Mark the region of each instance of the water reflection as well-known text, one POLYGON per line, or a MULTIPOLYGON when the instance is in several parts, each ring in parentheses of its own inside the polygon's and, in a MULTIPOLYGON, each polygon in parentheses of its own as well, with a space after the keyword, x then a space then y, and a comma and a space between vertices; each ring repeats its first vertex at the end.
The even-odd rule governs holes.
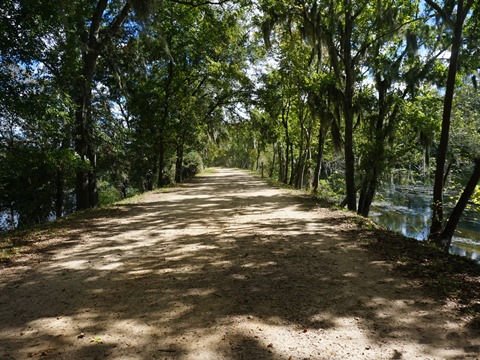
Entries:
MULTIPOLYGON (((397 186, 394 188, 382 189, 377 196, 378 200, 373 204, 370 217, 376 222, 390 229, 398 232, 406 236, 414 238, 418 240, 425 240, 428 236, 429 224, 431 217, 431 210, 432 192, 431 187, 419 186, 397 186)), ((453 239, 451 253, 471 258, 480 262, 480 224, 478 212, 466 210, 453 239)), ((448 215, 451 209, 452 204, 446 204, 446 214, 448 215)))

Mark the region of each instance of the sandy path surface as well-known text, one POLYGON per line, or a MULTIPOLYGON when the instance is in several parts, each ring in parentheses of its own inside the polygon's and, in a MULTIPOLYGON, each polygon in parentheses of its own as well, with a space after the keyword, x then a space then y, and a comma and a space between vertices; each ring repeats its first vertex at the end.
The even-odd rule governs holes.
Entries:
POLYGON ((285 190, 272 188, 257 179, 239 171, 218 169, 216 173, 199 177, 181 188, 162 193, 149 193, 133 204, 120 205, 114 216, 94 218, 65 233, 65 246, 59 247, 40 263, 0 270, 0 359, 283 359, 480 359, 480 339, 469 333, 456 313, 426 297, 419 287, 390 271, 387 265, 374 259, 360 244, 347 213, 320 208, 311 200, 298 197, 285 190))

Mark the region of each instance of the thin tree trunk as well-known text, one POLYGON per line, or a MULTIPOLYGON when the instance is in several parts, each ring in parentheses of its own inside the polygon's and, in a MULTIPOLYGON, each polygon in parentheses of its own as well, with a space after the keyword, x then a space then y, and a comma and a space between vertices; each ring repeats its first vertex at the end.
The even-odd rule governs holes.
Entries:
POLYGON ((256 164, 256 171, 258 171, 259 167, 260 163, 259 165, 259 161, 261 154, 261 150, 259 146, 258 145, 257 143, 257 149, 256 164))
POLYGON ((304 148, 303 131, 302 131, 300 143, 299 154, 297 159, 297 163, 296 167, 295 176, 294 182, 297 189, 301 189, 303 184, 302 185, 303 177, 302 173, 304 170, 304 154, 305 150, 304 148))
POLYGON ((276 147, 275 149, 276 144, 273 144, 273 153, 271 166, 269 172, 269 178, 273 178, 274 170, 275 170, 276 152, 276 147))
POLYGON ((322 121, 319 129, 318 138, 317 152, 316 165, 314 174, 313 187, 313 191, 316 192, 318 191, 319 181, 322 168, 321 169, 323 158, 323 153, 325 138, 325 132, 323 128, 323 124, 322 121))
POLYGON ((305 168, 305 155, 306 151, 302 148, 301 147, 300 152, 298 158, 297 168, 295 178, 296 189, 302 189, 303 185, 303 175, 305 168))
POLYGON ((293 186, 293 184, 295 181, 295 175, 296 173, 295 168, 295 164, 294 151, 293 144, 294 143, 290 144, 290 163, 291 161, 290 168, 290 174, 289 183, 288 181, 289 186, 293 186))
POLYGON ((285 155, 284 172, 283 177, 283 181, 286 185, 288 183, 289 165, 290 159, 289 154, 290 156, 289 145, 289 139, 287 138, 286 144, 285 155))
POLYGON ((158 153, 158 171, 157 186, 162 188, 165 184, 164 176, 165 158, 165 147, 163 138, 159 140, 158 153))
MULTIPOLYGON (((171 90, 174 73, 174 65, 172 59, 168 63, 168 76, 165 85, 165 99, 163 111, 163 116, 162 120, 163 122, 160 126, 158 132, 158 173, 157 186, 162 188, 165 184, 164 174, 165 162, 165 140, 164 129, 168 120, 170 109, 170 102, 171 90)), ((172 42, 170 40, 168 43, 172 42)))
POLYGON ((433 191, 432 217, 429 238, 434 240, 438 236, 441 231, 444 217, 443 204, 443 184, 445 172, 445 165, 449 139, 449 134, 451 122, 451 113, 455 88, 455 84, 458 67, 458 62, 462 41, 463 24, 465 17, 463 6, 463 0, 458 0, 457 17, 455 24, 453 41, 452 46, 444 101, 442 125, 439 147, 437 153, 436 162, 435 179, 433 191))
POLYGON ((88 119, 90 111, 89 107, 91 96, 91 87, 88 83, 88 79, 84 78, 79 87, 79 95, 77 99, 75 119, 76 119, 75 138, 75 150, 80 157, 83 166, 77 169, 76 174, 76 206, 77 210, 86 209, 90 207, 89 176, 88 177, 89 169, 88 157, 89 151, 89 136, 88 132, 89 126, 89 120, 88 119))
POLYGON ((288 124, 289 113, 290 109, 290 99, 288 99, 287 103, 282 109, 282 123, 284 127, 285 133, 285 140, 286 144, 285 155, 285 162, 283 178, 283 182, 287 185, 289 172, 290 150, 290 145, 291 147, 290 138, 288 124))
POLYGON ((175 178, 175 182, 180 184, 183 180, 183 152, 183 141, 177 145, 176 154, 176 159, 175 178))
POLYGON ((353 120, 354 116, 353 107, 354 85, 355 82, 353 61, 351 51, 351 40, 353 29, 353 21, 351 11, 351 0, 344 0, 345 10, 345 24, 343 36, 343 58, 345 70, 345 97, 344 104, 345 130, 344 134, 345 172, 347 206, 350 211, 355 211, 356 209, 355 167, 355 161, 353 149, 353 120))
POLYGON ((282 148, 282 144, 280 142, 277 147, 279 162, 279 174, 278 180, 281 182, 285 181, 284 180, 284 161, 282 148))
POLYGON ((465 188, 455 206, 438 240, 437 239, 437 244, 441 245, 444 251, 448 252, 450 248, 452 239, 454 232, 458 225, 459 221, 468 202, 474 192, 477 185, 480 179, 480 159, 477 159, 475 167, 473 172, 465 188))
POLYGON ((311 138, 312 128, 310 128, 306 135, 307 141, 305 153, 305 156, 303 160, 303 165, 301 171, 300 188, 303 188, 305 175, 306 177, 307 175, 307 190, 310 190, 312 181, 311 176, 311 138))

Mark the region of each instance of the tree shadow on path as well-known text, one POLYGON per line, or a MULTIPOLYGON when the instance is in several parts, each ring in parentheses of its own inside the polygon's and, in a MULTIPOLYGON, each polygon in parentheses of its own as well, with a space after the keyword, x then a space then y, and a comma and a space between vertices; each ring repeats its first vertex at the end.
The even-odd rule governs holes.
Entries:
POLYGON ((44 358, 59 359, 93 359, 97 358, 154 359, 344 359, 474 358, 480 350, 478 338, 455 325, 456 319, 443 314, 441 305, 430 299, 414 284, 392 274, 383 262, 374 261, 358 243, 354 223, 348 213, 319 208, 312 199, 301 198, 284 190, 274 189, 255 178, 238 171, 219 169, 217 174, 197 178, 180 189, 165 193, 150 194, 133 204, 119 205, 113 213, 87 220, 64 238, 72 245, 57 250, 49 260, 37 266, 5 272, 0 282, 0 359, 44 358))

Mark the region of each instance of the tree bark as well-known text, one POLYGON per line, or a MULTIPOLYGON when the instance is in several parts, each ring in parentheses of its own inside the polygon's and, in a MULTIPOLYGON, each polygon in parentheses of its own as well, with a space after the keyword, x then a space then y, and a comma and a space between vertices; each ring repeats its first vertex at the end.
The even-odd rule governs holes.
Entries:
POLYGON ((168 120, 170 108, 170 102, 171 90, 174 73, 174 65, 171 59, 168 64, 168 76, 166 80, 165 87, 165 101, 163 109, 163 116, 162 118, 163 124, 160 125, 157 136, 158 138, 158 173, 157 186, 161 187, 165 185, 164 173, 165 161, 165 138, 164 134, 166 125, 168 120))
POLYGON ((274 170, 275 170, 276 152, 276 144, 273 144, 273 150, 272 161, 271 166, 269 172, 269 178, 273 178, 274 170))
MULTIPOLYGON (((306 148, 305 139, 309 133, 305 128, 304 120, 303 107, 302 106, 299 116, 299 121, 301 126, 301 130, 299 148, 299 152, 296 169, 295 179, 295 187, 298 189, 302 189, 303 185, 303 181, 305 168, 305 160, 306 148)), ((292 156, 293 158, 293 153, 292 156)))
POLYGON ((347 208, 352 211, 356 211, 355 167, 355 161, 353 149, 353 120, 354 116, 353 107, 354 85, 355 81, 354 74, 354 65, 351 52, 351 40, 353 29, 353 21, 351 11, 351 0, 344 0, 345 10, 345 20, 342 43, 343 51, 343 59, 345 70, 345 84, 344 115, 345 125, 344 136, 345 174, 346 188, 347 208))
POLYGON ((295 180, 295 173, 296 175, 294 160, 295 162, 293 143, 291 143, 290 146, 290 172, 289 183, 288 181, 289 186, 293 186, 293 184, 295 180))
POLYGON ((444 217, 443 204, 443 184, 445 172, 445 165, 449 139, 449 134, 451 122, 451 116, 456 77, 458 68, 458 62, 462 41, 463 24, 466 15, 463 8, 463 0, 458 0, 457 18, 454 24, 454 34, 446 86, 444 101, 441 133, 439 146, 437 151, 435 177, 433 192, 432 217, 429 238, 432 239, 436 238, 441 231, 444 217))
POLYGON ((76 206, 77 210, 87 209, 91 206, 93 199, 90 199, 91 192, 90 188, 93 184, 89 183, 90 178, 89 174, 95 171, 95 167, 90 161, 94 152, 92 148, 92 144, 91 131, 92 127, 91 120, 91 83, 93 79, 93 72, 95 68, 96 61, 96 57, 90 56, 85 56, 84 64, 84 70, 80 82, 76 106, 77 106, 75 116, 76 123, 75 132, 75 150, 83 162, 83 166, 77 169, 76 178, 76 206))
POLYGON ((281 117, 285 132, 285 140, 286 144, 285 155, 284 173, 282 176, 282 181, 286 184, 287 184, 289 176, 290 146, 290 138, 288 125, 288 121, 290 106, 290 99, 288 99, 287 103, 282 109, 282 113, 281 117))
POLYGON ((255 165, 256 169, 255 169, 257 172, 260 167, 260 163, 259 162, 261 161, 259 161, 261 154, 261 150, 259 145, 257 143, 257 148, 256 163, 255 165))
MULTIPOLYGON (((379 178, 384 170, 385 164, 385 144, 386 132, 385 127, 388 111, 390 107, 387 101, 387 92, 390 84, 379 74, 375 74, 375 84, 378 95, 378 105, 379 109, 373 131, 372 147, 368 156, 371 162, 364 168, 365 175, 361 190, 358 207, 358 214, 365 217, 368 217, 371 205, 375 196, 379 178)), ((392 118, 396 114, 391 114, 392 118)))
POLYGON ((280 142, 277 147, 279 162, 279 173, 278 180, 281 182, 285 181, 284 180, 284 161, 282 148, 282 144, 280 142))
POLYGON ((177 146, 176 153, 176 157, 175 178, 175 182, 180 184, 183 180, 183 151, 184 153, 183 146, 183 142, 180 142, 177 146))
POLYGON ((366 178, 362 184, 362 189, 361 187, 358 207, 358 214, 365 217, 368 217, 371 205, 375 196, 376 188, 378 181, 378 170, 375 165, 374 167, 366 176, 366 178))
POLYGON ((164 174, 165 160, 165 146, 164 141, 163 139, 159 139, 158 150, 158 171, 157 186, 162 188, 165 184, 164 174))
POLYGON ((321 121, 318 134, 317 156, 316 161, 316 165, 314 174, 313 187, 313 191, 316 192, 318 191, 319 181, 322 169, 323 154, 325 139, 326 130, 324 124, 326 124, 322 121, 321 121))

